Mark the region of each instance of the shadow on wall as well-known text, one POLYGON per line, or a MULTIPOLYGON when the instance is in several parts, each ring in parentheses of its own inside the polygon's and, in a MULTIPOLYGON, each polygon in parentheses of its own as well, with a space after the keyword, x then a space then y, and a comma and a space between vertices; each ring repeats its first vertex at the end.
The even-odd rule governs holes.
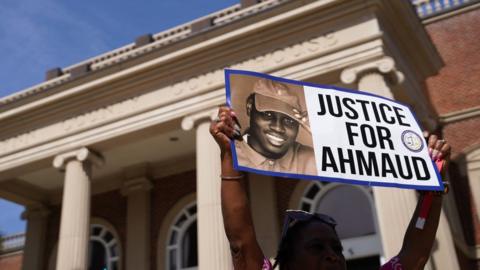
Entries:
POLYGON ((466 156, 462 154, 462 155, 451 161, 449 165, 449 177, 454 181, 451 181, 452 189, 458 211, 458 215, 461 217, 460 222, 463 232, 465 239, 466 244, 470 246, 476 246, 475 231, 475 223, 474 223, 472 210, 473 204, 472 200, 471 193, 467 171, 467 167, 466 156))

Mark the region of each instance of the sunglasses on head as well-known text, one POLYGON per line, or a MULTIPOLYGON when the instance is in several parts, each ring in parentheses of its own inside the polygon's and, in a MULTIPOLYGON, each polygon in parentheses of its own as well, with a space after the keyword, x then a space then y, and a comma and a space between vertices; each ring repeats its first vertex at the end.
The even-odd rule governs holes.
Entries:
POLYGON ((337 224, 335 220, 331 217, 327 215, 318 213, 311 213, 301 210, 286 210, 286 213, 283 226, 282 233, 282 240, 286 235, 288 230, 294 226, 299 222, 304 222, 312 220, 317 220, 322 222, 334 228, 337 224))

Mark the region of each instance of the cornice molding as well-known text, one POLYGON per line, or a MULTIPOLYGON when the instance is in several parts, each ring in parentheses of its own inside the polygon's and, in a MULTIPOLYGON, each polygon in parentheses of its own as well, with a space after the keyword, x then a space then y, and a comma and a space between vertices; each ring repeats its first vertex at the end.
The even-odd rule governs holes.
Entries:
MULTIPOLYGON (((223 68, 207 70, 209 62, 222 60, 232 64, 228 68, 253 70, 298 80, 336 74, 345 68, 385 56, 387 50, 375 11, 391 14, 390 1, 331 1, 315 1, 269 18, 265 17, 256 22, 160 56, 105 76, 0 113, 0 125, 4 126, 0 148, 0 171, 7 170, 29 163, 49 158, 70 149, 98 143, 189 115, 225 103, 223 68), (72 106, 82 113, 62 121, 48 122, 48 118, 68 111, 72 106), (112 86, 115 87, 115 97, 124 99, 114 104, 108 104, 112 86), (292 44, 286 33, 298 38, 298 42, 292 44), (341 25, 336 31, 327 32, 331 25, 341 25), (215 52, 215 59, 207 58, 203 54, 215 52), (170 77, 174 77, 170 85, 163 85, 170 77), (91 104, 91 100, 97 100, 101 96, 102 102, 91 104), (27 121, 14 121, 20 116, 27 121), (279 49, 278 44, 290 44, 279 49), (138 87, 149 84, 139 92, 138 87), (198 70, 206 71, 199 75, 198 70)), ((400 13, 411 12, 404 4, 400 13)), ((432 69, 431 63, 425 63, 426 69, 432 69)), ((397 16, 391 20, 405 20, 397 16)), ((417 69, 418 64, 408 68, 417 69)), ((423 40, 413 44, 423 44, 423 40)), ((410 57, 410 50, 405 57, 410 57)))
MULTIPOLYGON (((334 2, 340 3, 343 1, 333 0, 328 1, 314 1, 303 6, 298 7, 276 16, 238 28, 233 31, 227 32, 222 35, 212 37, 203 41, 167 54, 162 56, 115 73, 105 77, 101 78, 41 99, 31 102, 19 107, 13 108, 5 112, 0 114, 0 120, 14 115, 23 112, 37 108, 64 98, 68 96, 74 95, 119 79, 127 77, 149 69, 163 65, 168 62, 173 63, 179 59, 185 58, 186 55, 192 56, 197 54, 202 51, 208 51, 216 47, 227 45, 228 47, 233 42, 238 42, 237 38, 244 37, 254 36, 263 29, 284 23, 289 20, 300 17, 303 15, 330 5, 334 2)), ((259 43, 258 39, 255 43, 259 43)))
MULTIPOLYGON (((135 116, 136 114, 157 108, 166 107, 174 103, 182 105, 182 101, 199 99, 196 95, 206 93, 211 96, 218 96, 218 94, 210 91, 224 87, 224 69, 217 69, 153 91, 122 100, 116 103, 88 111, 79 115, 24 133, 15 135, 0 142, 0 162, 1 157, 39 144, 45 141, 57 140, 63 137, 78 133, 126 118, 135 116)), ((230 66, 235 69, 254 69, 264 72, 268 72, 280 66, 291 65, 303 60, 313 59, 329 50, 339 42, 335 32, 324 35, 300 42, 256 57, 230 66)), ((211 105, 217 106, 224 103, 224 98, 211 105)), ((192 106, 191 102, 184 102, 185 106, 192 106)), ((184 117, 181 113, 178 117, 184 117)))
MULTIPOLYGON (((4 155, 0 154, 0 168, 0 172, 39 160, 48 159, 52 157, 75 147, 81 148, 86 145, 89 145, 121 136, 127 134, 142 130, 149 127, 173 120, 206 108, 211 108, 224 102, 224 90, 220 89, 203 95, 195 96, 194 98, 181 101, 140 114, 127 117, 112 122, 83 129, 61 137, 55 136, 51 132, 59 132, 54 129, 50 130, 46 129, 41 131, 43 134, 54 137, 44 137, 41 141, 33 142, 25 147, 20 142, 16 142, 17 151, 4 155)), ((155 96, 154 100, 159 100, 155 96)), ((0 146, 0 153, 2 149, 0 146)))
POLYGON ((202 122, 209 122, 214 119, 217 115, 218 111, 218 107, 214 109, 209 109, 189 115, 183 118, 181 125, 182 129, 187 131, 192 129, 202 122))

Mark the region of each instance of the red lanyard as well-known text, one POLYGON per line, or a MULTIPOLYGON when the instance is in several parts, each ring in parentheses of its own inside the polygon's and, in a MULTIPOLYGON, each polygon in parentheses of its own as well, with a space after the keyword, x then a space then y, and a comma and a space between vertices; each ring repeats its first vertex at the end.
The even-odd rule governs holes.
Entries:
MULTIPOLYGON (((421 230, 424 228, 426 220, 429 214, 432 203, 434 192, 430 191, 425 193, 424 197, 423 195, 423 200, 420 208, 419 215, 416 222, 416 228, 421 229, 421 230)), ((441 172, 443 167, 444 161, 445 160, 436 160, 435 163, 439 172, 441 172)))

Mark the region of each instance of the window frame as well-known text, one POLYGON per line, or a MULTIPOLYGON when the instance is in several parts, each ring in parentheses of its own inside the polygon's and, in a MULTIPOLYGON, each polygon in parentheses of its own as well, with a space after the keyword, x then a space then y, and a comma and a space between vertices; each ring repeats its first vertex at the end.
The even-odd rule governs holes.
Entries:
MULTIPOLYGON (((176 250, 176 270, 198 270, 198 265, 194 267, 188 267, 184 268, 181 266, 182 260, 182 240, 185 234, 193 223, 197 221, 197 206, 196 201, 189 203, 182 208, 175 216, 175 217, 171 223, 168 232, 166 240, 165 257, 165 263, 166 269, 171 269, 170 253, 172 250, 176 250), (175 242, 171 244, 172 235, 174 231, 177 234, 175 242), (182 224, 178 225, 183 215, 186 217, 182 224), (192 214, 188 211, 193 208, 195 208, 195 212, 192 214)), ((198 245, 197 247, 197 253, 198 251, 198 245)))

